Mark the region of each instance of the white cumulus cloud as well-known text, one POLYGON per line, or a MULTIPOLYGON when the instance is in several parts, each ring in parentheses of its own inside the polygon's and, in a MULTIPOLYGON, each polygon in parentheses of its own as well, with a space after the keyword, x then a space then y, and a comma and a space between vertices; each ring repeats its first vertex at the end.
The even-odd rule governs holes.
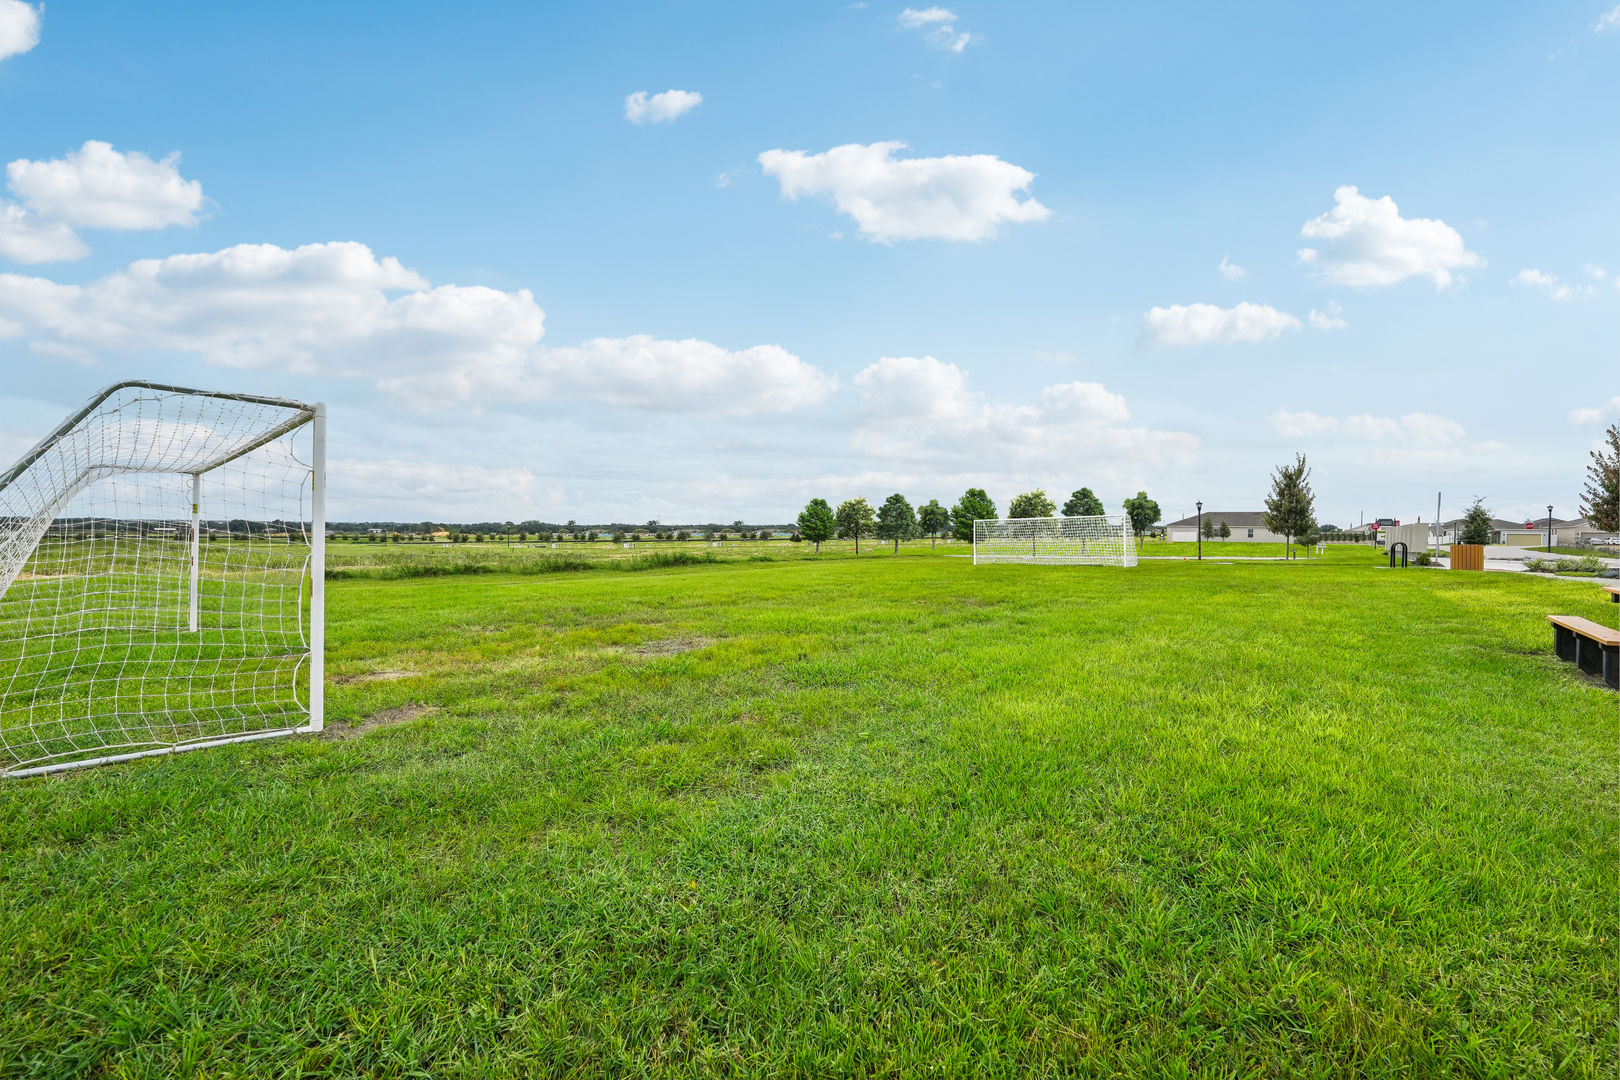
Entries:
POLYGON ((1283 408, 1268 417, 1277 433, 1284 438, 1296 439, 1322 434, 1333 434, 1349 441, 1347 445, 1360 448, 1369 460, 1382 464, 1394 463, 1453 471, 1466 467, 1480 456, 1502 450, 1502 444, 1494 442, 1468 442, 1463 424, 1449 418, 1419 411, 1410 412, 1397 417, 1362 414, 1339 417, 1283 408))
POLYGON ((1440 288, 1453 284, 1455 270, 1485 265, 1483 258, 1467 249, 1459 232, 1439 219, 1402 218, 1394 201, 1388 196, 1370 200, 1354 186, 1345 185, 1334 191, 1335 208, 1306 222, 1300 233, 1304 238, 1320 241, 1320 246, 1299 249, 1299 259, 1332 283, 1354 287, 1387 286, 1414 276, 1427 276, 1440 288))
POLYGON ((1543 291, 1555 302, 1566 302, 1595 295, 1595 289, 1589 285, 1576 286, 1560 282, 1558 277, 1533 268, 1523 268, 1512 280, 1513 284, 1543 291))
POLYGON ((633 124, 670 122, 697 107, 703 100, 702 93, 672 89, 651 95, 644 91, 638 91, 627 96, 625 100, 625 117, 633 124))
POLYGON ((905 8, 897 19, 900 26, 911 29, 955 21, 956 15, 951 10, 936 6, 923 9, 905 8))
POLYGON ((986 470, 1024 478, 1024 482, 1057 482, 1061 469, 1053 463, 1085 459, 1088 469, 1115 479, 1138 475, 1140 470, 1173 462, 1190 462, 1200 445, 1194 434, 1127 426, 1130 416, 1125 399, 1098 383, 1074 382, 1045 387, 1038 402, 1027 404, 997 403, 969 388, 966 371, 932 357, 883 357, 857 374, 853 380, 863 399, 855 446, 901 472, 940 477, 974 475, 986 470))
POLYGON ((820 371, 778 345, 764 345, 733 351, 702 340, 658 340, 642 334, 629 337, 591 339, 576 347, 547 349, 537 365, 546 385, 556 392, 622 408, 715 415, 761 412, 783 412, 822 401, 836 389, 836 377, 820 371))
POLYGON ((1393 440, 1420 446, 1444 446, 1460 443, 1467 433, 1461 424, 1447 418, 1421 412, 1411 412, 1398 417, 1382 417, 1369 414, 1362 414, 1339 418, 1304 411, 1296 412, 1280 408, 1269 417, 1276 431, 1286 437, 1302 437, 1323 432, 1336 431, 1359 439, 1372 440, 1393 440))
POLYGON ((927 41, 933 46, 959 54, 976 38, 973 34, 957 31, 955 25, 958 16, 952 11, 936 5, 922 9, 905 8, 897 18, 897 25, 904 29, 923 30, 927 41))
POLYGON ((1616 395, 1603 405, 1596 407, 1582 407, 1571 411, 1568 418, 1570 423, 1576 425, 1588 425, 1602 422, 1610 417, 1620 417, 1620 395, 1616 395))
POLYGON ((1228 256, 1223 256, 1218 268, 1224 278, 1230 281, 1242 279, 1246 274, 1245 267, 1229 262, 1228 256))
POLYGON ((1342 316, 1342 308, 1337 301, 1329 301, 1326 311, 1310 310, 1308 314, 1308 322, 1314 328, 1320 331, 1327 331, 1345 329, 1350 325, 1342 316))
POLYGON ((40 217, 76 226, 117 230, 142 230, 195 225, 205 205, 201 182, 185 180, 178 172, 179 152, 171 153, 159 161, 137 151, 121 153, 105 142, 90 140, 63 158, 45 161, 14 160, 5 167, 10 191, 40 217))
POLYGON ((40 277, 0 273, 0 333, 23 338, 55 355, 157 350, 198 355, 213 364, 369 379, 388 394, 423 405, 517 403, 552 397, 583 399, 612 407, 722 415, 782 411, 825 398, 837 382, 775 344, 732 351, 703 341, 662 341, 643 336, 589 341, 573 349, 543 347, 544 313, 528 290, 504 291, 482 286, 434 285, 393 258, 378 258, 362 243, 336 242, 283 249, 273 245, 240 245, 215 252, 142 260, 86 285, 62 284, 40 277))
POLYGON ((1620 4, 1600 16, 1594 30, 1600 32, 1620 27, 1620 4))
POLYGON ((358 517, 374 512, 392 515, 403 513, 427 514, 435 518, 476 518, 498 513, 505 517, 523 518, 561 501, 560 491, 547 487, 529 469, 513 467, 491 468, 474 465, 392 459, 371 461, 343 458, 328 461, 330 496, 358 517))
POLYGON ((88 254, 90 249, 69 225, 59 222, 46 221, 16 205, 0 201, 0 256, 14 262, 28 264, 79 259, 88 254))
POLYGON ((1186 305, 1155 306, 1145 313, 1139 325, 1139 344, 1143 347, 1174 347, 1245 342, 1262 342, 1277 339, 1284 331, 1300 329, 1301 323, 1296 317, 1267 305, 1245 302, 1228 309, 1205 303, 1186 305))
POLYGON ((784 197, 830 195, 838 210, 855 220, 863 237, 881 243, 917 239, 977 241, 994 235, 999 224, 1041 221, 1052 212, 1032 197, 1018 199, 1017 194, 1027 191, 1036 174, 989 154, 900 159, 893 156, 907 144, 890 140, 867 145, 849 143, 818 154, 776 149, 759 154, 758 160, 766 174, 777 179, 784 197))
POLYGON ((0 60, 30 51, 38 44, 40 36, 40 14, 42 7, 37 8, 21 0, 0 0, 0 60))
POLYGON ((1279 409, 1269 418, 1279 434, 1288 438, 1299 438, 1325 431, 1336 431, 1339 427, 1339 420, 1333 417, 1323 416, 1307 411, 1292 411, 1285 409, 1279 409))

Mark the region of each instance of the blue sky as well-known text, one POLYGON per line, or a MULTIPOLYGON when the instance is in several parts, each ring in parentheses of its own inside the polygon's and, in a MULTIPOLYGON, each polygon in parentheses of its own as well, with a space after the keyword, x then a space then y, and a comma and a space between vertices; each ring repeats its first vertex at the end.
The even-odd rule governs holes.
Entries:
POLYGON ((1430 516, 1439 490, 1451 512, 1479 494, 1503 516, 1574 511, 1588 450, 1620 415, 1620 21, 1612 0, 1536 4, 1230 5, 1072 4, 224 5, 0 1, 0 345, 0 456, 13 457, 102 384, 137 376, 330 402, 334 518, 789 520, 810 496, 954 500, 971 483, 1004 503, 1019 490, 1094 487, 1110 506, 1143 487, 1175 518, 1193 507, 1257 508, 1275 464, 1309 454, 1323 521, 1430 516))

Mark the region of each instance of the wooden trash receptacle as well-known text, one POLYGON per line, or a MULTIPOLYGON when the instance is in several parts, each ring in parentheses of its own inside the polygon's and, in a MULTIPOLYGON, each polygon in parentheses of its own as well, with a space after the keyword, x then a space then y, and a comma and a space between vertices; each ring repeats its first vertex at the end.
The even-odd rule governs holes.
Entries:
POLYGON ((1476 544, 1454 544, 1449 546, 1450 568, 1454 570, 1469 570, 1484 571, 1484 546, 1476 544))

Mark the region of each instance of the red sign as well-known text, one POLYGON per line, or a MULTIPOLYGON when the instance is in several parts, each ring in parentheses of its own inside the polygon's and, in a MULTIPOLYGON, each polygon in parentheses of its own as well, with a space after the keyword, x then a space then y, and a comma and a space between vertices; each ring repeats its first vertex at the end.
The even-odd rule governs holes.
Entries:
POLYGON ((1524 525, 1525 530, 1532 530, 1536 527, 1534 523, 1527 521, 1524 525))

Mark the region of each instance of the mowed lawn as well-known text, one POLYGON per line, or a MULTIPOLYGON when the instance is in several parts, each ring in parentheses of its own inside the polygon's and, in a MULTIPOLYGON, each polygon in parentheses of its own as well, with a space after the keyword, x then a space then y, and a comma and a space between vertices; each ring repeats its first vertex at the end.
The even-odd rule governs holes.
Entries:
POLYGON ((1366 548, 1290 564, 1147 562, 1134 569, 994 566, 917 555, 738 563, 672 569, 333 582, 329 732, 0 785, 0 1076, 910 1076, 1613 1076, 1618 1048, 1617 695, 1550 656, 1549 611, 1615 620, 1595 585, 1520 575, 1382 569, 1366 548))

